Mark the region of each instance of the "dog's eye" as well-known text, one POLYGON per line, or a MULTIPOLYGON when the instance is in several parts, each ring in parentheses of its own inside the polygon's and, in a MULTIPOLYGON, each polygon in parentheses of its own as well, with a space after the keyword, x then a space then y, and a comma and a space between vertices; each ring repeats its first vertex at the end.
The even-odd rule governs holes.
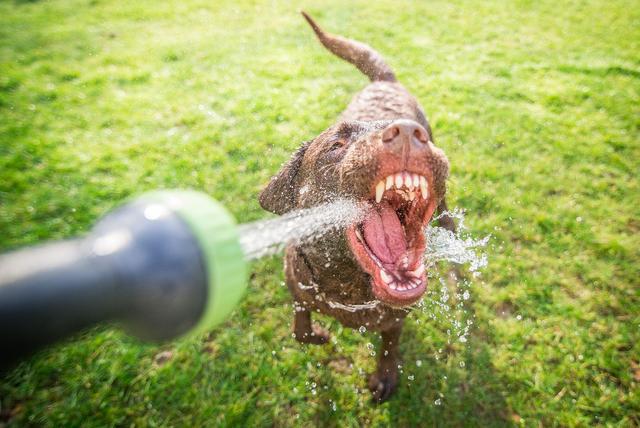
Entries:
POLYGON ((345 142, 342 140, 338 140, 333 143, 330 148, 329 151, 334 151, 339 149, 345 146, 345 142))

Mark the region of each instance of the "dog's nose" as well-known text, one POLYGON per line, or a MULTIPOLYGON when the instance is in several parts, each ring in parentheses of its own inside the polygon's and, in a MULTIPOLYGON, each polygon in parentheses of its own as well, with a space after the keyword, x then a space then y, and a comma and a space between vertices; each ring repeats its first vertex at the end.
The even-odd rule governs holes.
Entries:
POLYGON ((386 127, 382 134, 382 142, 389 145, 402 145, 408 143, 412 143, 418 145, 423 145, 428 143, 429 137, 425 129, 419 123, 406 119, 398 119, 386 127))

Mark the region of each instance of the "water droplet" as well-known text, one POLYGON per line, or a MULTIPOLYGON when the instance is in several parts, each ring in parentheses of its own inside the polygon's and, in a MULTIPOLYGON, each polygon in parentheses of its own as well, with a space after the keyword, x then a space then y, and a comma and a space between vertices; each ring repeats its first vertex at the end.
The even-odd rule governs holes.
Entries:
POLYGON ((436 406, 440 406, 442 403, 442 402, 441 398, 439 398, 435 400, 434 403, 436 406))
POLYGON ((361 325, 358 330, 361 334, 363 334, 367 331, 366 327, 361 325))
POLYGON ((422 365, 422 361, 420 360, 416 360, 416 365, 417 367, 421 367, 422 365))

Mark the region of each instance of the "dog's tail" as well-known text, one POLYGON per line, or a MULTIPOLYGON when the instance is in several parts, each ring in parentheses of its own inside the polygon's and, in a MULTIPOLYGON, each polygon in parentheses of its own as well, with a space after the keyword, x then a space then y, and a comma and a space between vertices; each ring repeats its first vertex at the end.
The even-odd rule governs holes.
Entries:
POLYGON ((362 72, 369 77, 371 81, 386 81, 393 82, 397 81, 396 77, 391 69, 385 62, 379 53, 366 44, 339 36, 330 34, 321 29, 308 14, 303 11, 301 13, 313 29, 321 43, 332 53, 356 66, 362 72))

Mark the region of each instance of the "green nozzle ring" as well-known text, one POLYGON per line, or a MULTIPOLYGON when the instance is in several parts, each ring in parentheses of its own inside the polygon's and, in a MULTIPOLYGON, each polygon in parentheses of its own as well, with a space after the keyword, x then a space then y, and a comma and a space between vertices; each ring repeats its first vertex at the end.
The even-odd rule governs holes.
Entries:
POLYGON ((175 212, 188 224, 197 240, 202 251, 208 280, 208 289, 206 305, 199 322, 189 331, 189 335, 196 335, 207 331, 224 320, 229 313, 234 309, 242 296, 247 285, 247 267, 239 241, 239 237, 235 221, 226 209, 219 203, 203 193, 187 190, 169 190, 148 193, 142 197, 160 203, 175 212))

